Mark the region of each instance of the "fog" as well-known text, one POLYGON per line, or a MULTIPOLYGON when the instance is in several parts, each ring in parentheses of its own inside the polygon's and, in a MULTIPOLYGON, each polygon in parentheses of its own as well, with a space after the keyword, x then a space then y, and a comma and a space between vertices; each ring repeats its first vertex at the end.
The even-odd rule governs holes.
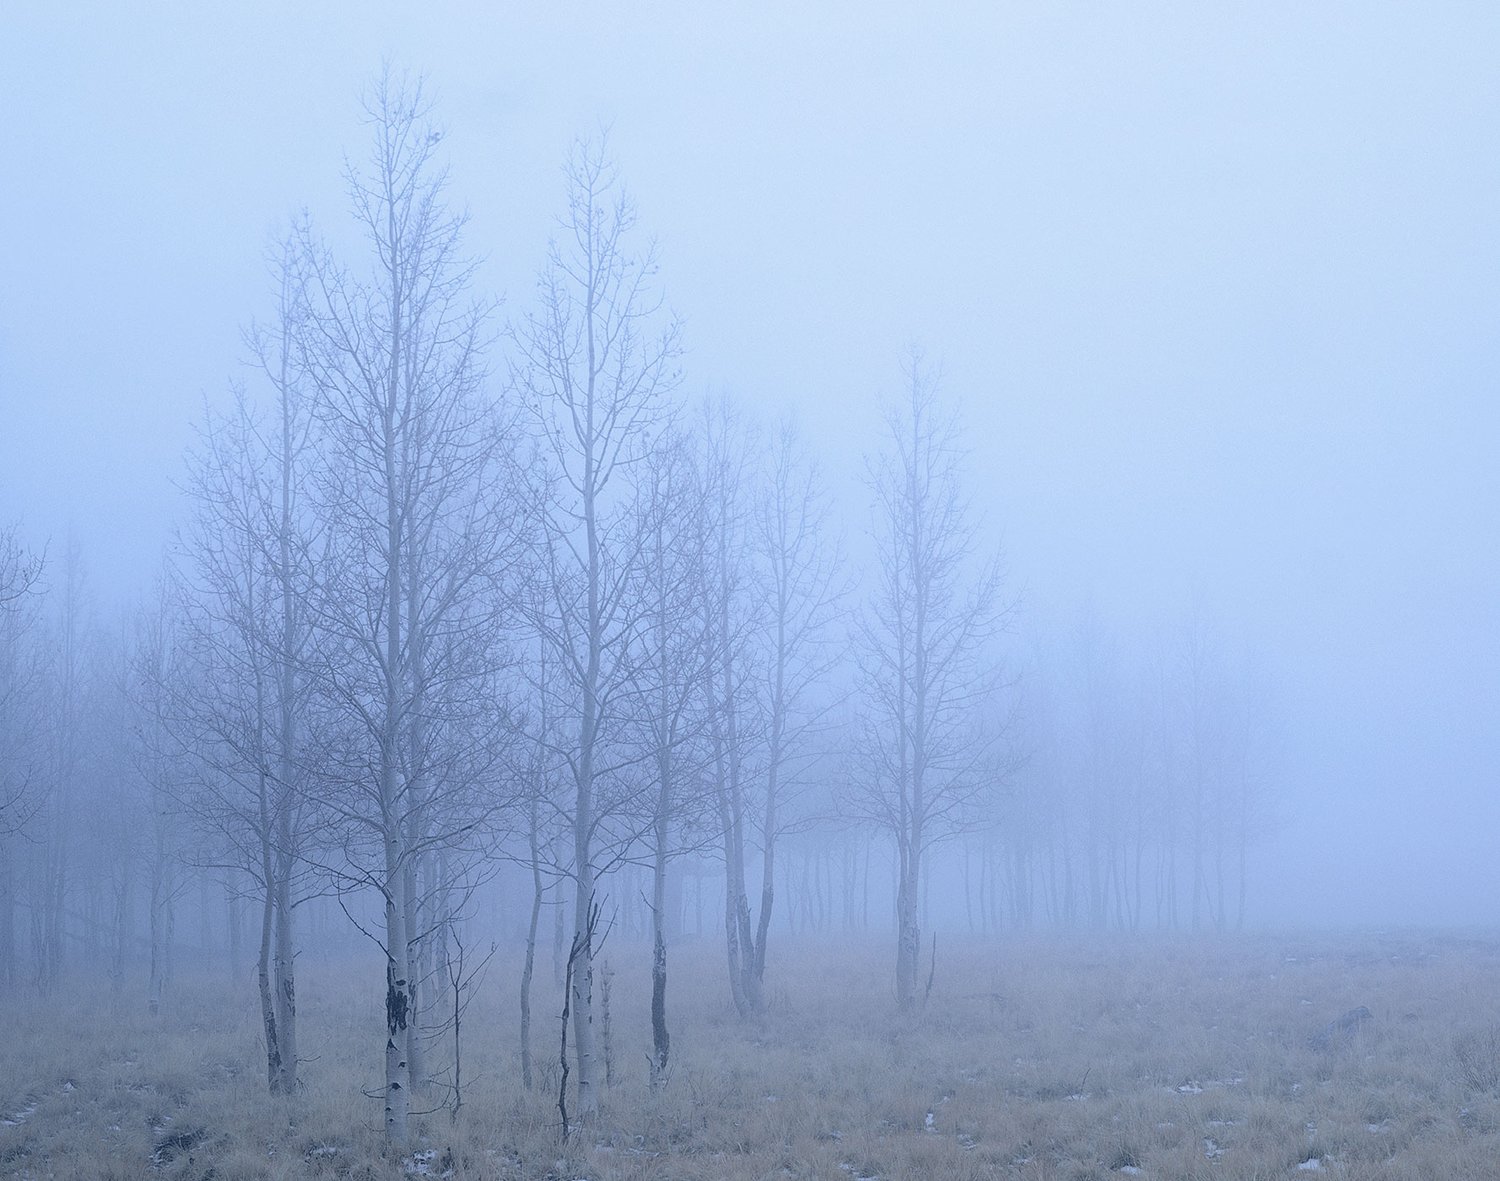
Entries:
MULTIPOLYGON (((148 599, 164 552, 187 519, 184 455, 205 412, 247 377, 242 329, 274 314, 267 250, 303 208, 338 250, 361 245, 347 218, 341 165, 367 153, 358 100, 385 61, 426 77, 468 249, 482 258, 474 289, 503 300, 496 326, 526 316, 566 192, 560 166, 575 138, 608 131, 608 150, 660 255, 659 288, 683 321, 680 402, 726 394, 764 423, 793 410, 825 471, 859 598, 872 590, 871 491, 864 477, 911 345, 942 369, 940 396, 962 420, 963 485, 985 552, 1002 545, 1011 618, 1001 650, 1022 679, 1035 643, 1063 650, 1089 625, 1126 653, 1163 652, 1192 620, 1205 620, 1229 661, 1253 660, 1277 701, 1274 820, 1253 847, 1248 913, 1258 927, 1493 923, 1500 666, 1496 355, 1500 16, 1471 5, 1274 4, 1211 12, 1193 4, 874 5, 585 5, 517 13, 505 6, 55 5, 20 3, 0 17, 4 254, 0 307, 0 520, 47 557, 49 587, 73 538, 101 618, 122 619, 148 599)), ((490 352, 485 397, 503 401, 513 345, 502 338, 490 352)))
POLYGON ((1500 792, 1500 350, 1500 14, 1469 3, 791 4, 18 3, 0 18, 0 994, 0 1171, 8 1176, 633 1178, 1202 1175, 1469 1176, 1500 1156, 1500 792))

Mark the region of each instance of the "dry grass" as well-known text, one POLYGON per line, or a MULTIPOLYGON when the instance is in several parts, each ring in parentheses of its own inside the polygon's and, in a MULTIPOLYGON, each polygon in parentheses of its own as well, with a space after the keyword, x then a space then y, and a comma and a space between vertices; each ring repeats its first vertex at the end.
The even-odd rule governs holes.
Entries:
MULTIPOLYGON (((892 1009, 885 946, 780 947, 768 1017, 743 1024, 729 1010, 718 946, 692 944, 673 950, 674 1078, 655 1099, 646 1089, 647 961, 644 949, 613 946, 616 1080, 600 1122, 561 1144, 555 1107, 556 997, 549 981, 538 987, 537 1043, 547 1090, 526 1094, 517 1079, 513 964, 497 964, 471 1012, 465 1044, 466 1106, 456 1125, 442 1112, 423 1119, 422 1168, 457 1178, 1061 1178, 1298 1178, 1317 1173, 1375 1180, 1500 1176, 1500 942, 1416 935, 1008 943, 943 950, 932 1000, 922 1017, 902 1021, 892 1009), (1333 1018, 1360 1004, 1375 1015, 1359 1032, 1320 1050, 1309 1040, 1333 1018)), ((0 1176, 23 1178, 390 1178, 415 1165, 382 1156, 379 1103, 361 1093, 378 1082, 378 977, 351 964, 303 970, 304 1092, 289 1103, 265 1095, 253 993, 185 981, 168 1016, 152 1021, 135 1005, 117 1018, 108 994, 77 993, 59 1008, 24 1002, 8 1012, 0 1045, 0 1121, 0 1176)))

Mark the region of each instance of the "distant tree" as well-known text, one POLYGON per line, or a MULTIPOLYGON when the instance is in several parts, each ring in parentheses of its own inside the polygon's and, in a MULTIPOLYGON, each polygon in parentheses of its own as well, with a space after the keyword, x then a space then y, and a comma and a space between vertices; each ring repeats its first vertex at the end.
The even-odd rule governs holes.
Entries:
POLYGON ((70 538, 57 571, 58 582, 51 602, 53 609, 38 636, 42 726, 38 771, 33 780, 37 788, 36 805, 26 849, 32 963, 35 987, 43 996, 52 992, 61 980, 64 966, 68 895, 74 875, 77 835, 72 819, 80 800, 81 774, 87 752, 91 695, 98 666, 95 619, 87 591, 83 561, 76 543, 70 538))
POLYGON ((187 885, 182 874, 186 835, 180 822, 179 803, 187 794, 185 752, 174 724, 173 688, 179 683, 181 652, 171 589, 163 580, 154 599, 139 613, 133 647, 130 696, 134 706, 135 766, 144 788, 149 830, 147 868, 149 939, 148 1008, 152 1016, 160 1015, 172 976, 177 903, 187 885))
POLYGON ((14 988, 18 981, 17 913, 19 897, 17 866, 22 857, 21 835, 41 804, 39 777, 43 753, 43 679, 36 638, 45 601, 42 589, 43 557, 24 548, 17 526, 0 530, 0 987, 14 988))
POLYGON ((1227 755, 1222 806, 1227 837, 1224 859, 1233 858, 1234 896, 1230 901, 1225 885, 1225 924, 1232 906, 1234 928, 1244 929, 1250 877, 1249 850, 1277 828, 1278 819, 1278 785, 1284 758, 1284 723, 1274 684, 1267 671, 1252 655, 1239 667, 1227 735, 1227 755))
POLYGON ((887 414, 888 448, 872 467, 878 563, 872 595, 861 624, 860 657, 866 703, 862 778, 856 799, 869 817, 893 838, 897 856, 897 941, 896 994, 899 1007, 908 1012, 919 1003, 920 905, 924 858, 933 845, 964 827, 976 799, 993 788, 1003 768, 1000 754, 999 669, 991 644, 1006 617, 998 558, 975 562, 978 536, 962 493, 958 427, 938 403, 935 377, 915 354, 906 367, 906 396, 887 414))
POLYGON ((726 879, 724 928, 731 997, 740 1017, 758 1014, 765 1008, 756 956, 757 927, 751 911, 747 883, 750 841, 755 821, 753 783, 764 734, 764 679, 757 662, 764 656, 755 643, 762 633, 764 598, 756 581, 761 572, 753 559, 749 430, 733 406, 724 400, 705 405, 702 422, 706 578, 700 604, 707 669, 707 731, 712 779, 726 879))
POLYGON ((1270 785, 1277 761, 1273 699, 1265 675, 1249 661, 1241 670, 1226 659, 1205 617, 1197 611, 1179 634, 1174 678, 1177 775, 1186 786, 1187 830, 1191 861, 1190 923, 1194 931, 1209 923, 1219 932, 1243 925, 1248 884, 1248 850, 1267 829, 1271 819, 1270 785))
POLYGON ((9 613, 19 611, 26 597, 38 592, 45 564, 45 555, 28 551, 21 541, 19 527, 12 525, 0 530, 0 610, 9 613))
MULTIPOLYGON (((32 750, 36 729, 33 723, 37 691, 35 662, 27 641, 38 619, 44 558, 24 548, 16 525, 0 530, 0 842, 23 827, 33 805, 27 791, 31 778, 32 750)), ((14 870, 9 857, 0 873, 0 899, 9 898, 5 884, 14 870)), ((10 930, 5 913, 0 915, 0 947, 5 943, 3 932, 10 930)), ((0 963, 11 962, 0 949, 0 963)))
POLYGON ((772 442, 769 468, 750 530, 752 547, 762 566, 762 592, 766 598, 761 639, 766 742, 759 823, 762 860, 761 899, 749 961, 757 992, 763 998, 768 941, 773 914, 777 841, 790 821, 786 802, 801 786, 815 752, 814 741, 831 702, 817 699, 837 661, 830 632, 848 589, 842 580, 840 549, 832 533, 831 506, 814 460, 801 446, 791 420, 783 420, 772 442))
POLYGON ((136 892, 153 831, 141 822, 149 812, 149 802, 138 768, 139 747, 136 707, 131 695, 136 667, 131 634, 122 629, 98 636, 89 697, 89 734, 80 775, 82 823, 77 824, 81 861, 87 869, 84 935, 86 953, 94 963, 105 964, 113 998, 122 1000, 136 932, 136 892))
POLYGON ((1181 736, 1181 773, 1186 784, 1191 865, 1190 928, 1196 932, 1205 921, 1222 930, 1225 922, 1219 865, 1211 866, 1208 858, 1222 856, 1222 841, 1219 826, 1227 700, 1220 666, 1204 620, 1197 616, 1180 634, 1177 655, 1177 722, 1181 736))

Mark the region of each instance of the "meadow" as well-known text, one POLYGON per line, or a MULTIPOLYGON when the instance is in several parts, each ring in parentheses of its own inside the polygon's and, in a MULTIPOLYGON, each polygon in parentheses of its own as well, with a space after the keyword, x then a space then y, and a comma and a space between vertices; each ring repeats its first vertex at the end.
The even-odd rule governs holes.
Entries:
MULTIPOLYGON (((545 964, 538 969, 534 1033, 539 1085, 528 1093, 520 1083, 517 1020, 518 962, 497 955, 462 1025, 463 1104, 455 1119, 445 1083, 434 1085, 414 1150, 398 1158, 383 1153, 379 1099, 379 981, 368 962, 304 962, 301 974, 302 1092, 289 1100, 267 1096, 254 989, 182 971, 162 1016, 82 985, 53 1002, 13 996, 0 1017, 0 1175, 9 1178, 167 1178, 200 1181, 263 1178, 726 1179, 803 1178, 1232 1179, 1334 1175, 1373 1180, 1500 1177, 1500 939, 1449 932, 976 941, 940 936, 935 981, 923 1013, 903 1019, 891 999, 889 949, 883 941, 772 944, 770 1012, 758 1022, 737 1019, 729 1002, 721 947, 708 939, 673 947, 669 999, 674 1064, 669 1085, 655 1096, 647 1088, 649 958, 643 946, 610 946, 612 1077, 601 1118, 562 1140, 556 1106, 559 993, 545 964), (1372 1018, 1323 1040, 1317 1034, 1357 1005, 1372 1018)), ((451 1079, 451 1044, 432 1053, 435 1073, 451 1079)))

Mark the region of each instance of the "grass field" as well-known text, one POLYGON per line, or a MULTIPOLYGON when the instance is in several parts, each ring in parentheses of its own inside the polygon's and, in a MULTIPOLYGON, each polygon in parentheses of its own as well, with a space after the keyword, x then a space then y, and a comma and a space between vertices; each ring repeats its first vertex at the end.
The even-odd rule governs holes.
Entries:
MULTIPOLYGON (((456 1122, 443 1110, 422 1118, 420 1151, 401 1160, 382 1156, 379 1101, 364 1095, 380 1082, 378 991, 364 965, 305 964, 301 983, 304 1092, 289 1101, 266 1096, 253 990, 184 977, 161 1019, 81 989, 53 1006, 21 998, 0 1016, 0 1176, 20 1178, 380 1178, 416 1174, 462 1178, 1061 1178, 1294 1178, 1316 1173, 1368 1179, 1500 1178, 1500 941, 1432 933, 964 944, 957 935, 940 940, 936 983, 924 1014, 903 1021, 889 998, 890 955, 885 944, 773 945, 772 1011, 760 1022, 740 1022, 729 1007, 719 946, 692 942, 672 950, 673 1079, 658 1097, 646 1089, 648 955, 644 947, 611 946, 614 1079, 601 1120, 561 1142, 556 1107, 558 995, 545 969, 538 973, 536 1042, 542 1086, 529 1094, 519 1085, 515 962, 496 959, 468 1015, 464 1041, 465 1106, 456 1122), (1363 1004, 1373 1018, 1323 1047, 1309 1040, 1341 1013, 1363 1004)), ((432 1064, 446 1073, 451 1054, 439 1049, 432 1064)))

